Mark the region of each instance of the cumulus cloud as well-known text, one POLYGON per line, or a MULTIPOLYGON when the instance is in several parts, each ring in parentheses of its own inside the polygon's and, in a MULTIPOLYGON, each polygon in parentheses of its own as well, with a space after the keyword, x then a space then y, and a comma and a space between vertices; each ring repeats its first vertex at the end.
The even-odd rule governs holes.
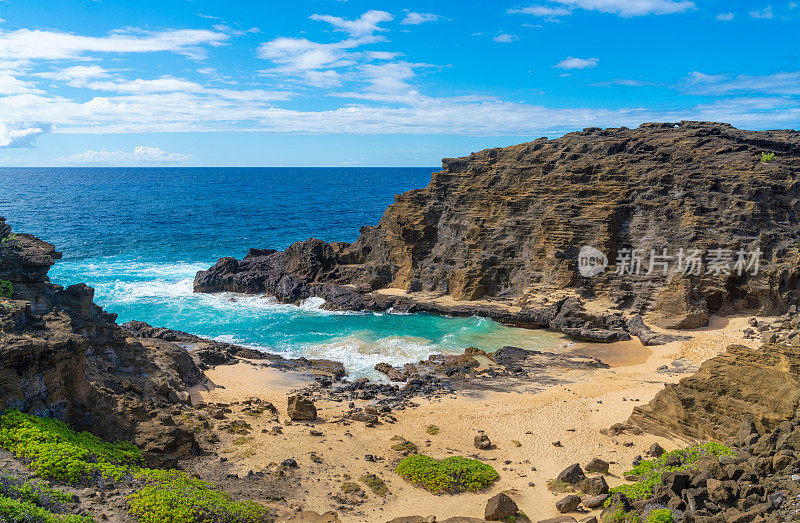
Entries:
POLYGON ((139 53, 165 51, 177 53, 197 59, 207 56, 203 45, 216 46, 223 45, 231 36, 218 31, 185 29, 156 32, 149 32, 130 29, 113 31, 106 36, 100 37, 78 35, 67 32, 21 29, 14 31, 0 31, 0 56, 6 59, 21 59, 26 60, 37 59, 54 60, 77 59, 83 57, 89 52, 110 53, 139 53))
POLYGON ((0 148, 16 148, 31 147, 34 139, 50 130, 49 124, 29 124, 22 122, 0 121, 0 148))
POLYGON ((404 18, 401 22, 401 24, 408 25, 417 25, 428 22, 433 22, 439 20, 441 17, 438 15, 431 13, 408 12, 404 18))
POLYGON ((180 153, 171 153, 163 150, 157 147, 137 146, 132 152, 118 151, 95 150, 91 149, 84 152, 58 159, 61 163, 78 164, 129 165, 136 165, 171 164, 184 162, 191 156, 180 153))
POLYGON ((381 23, 393 20, 393 16, 388 12, 376 10, 371 10, 366 12, 359 18, 355 20, 350 20, 343 18, 330 15, 323 15, 315 14, 310 17, 313 20, 323 21, 332 25, 338 30, 346 32, 353 37, 358 37, 370 35, 377 31, 387 31, 377 25, 381 23))
POLYGON ((752 18, 757 19, 770 19, 774 18, 773 6, 769 5, 760 10, 751 10, 749 14, 752 18))
POLYGON ((569 56, 554 66, 554 67, 564 69, 580 69, 593 68, 597 66, 599 62, 599 58, 587 58, 585 59, 569 56))
POLYGON ((725 13, 721 13, 715 16, 716 20, 721 21, 729 21, 734 20, 735 16, 733 12, 729 12, 725 13))
POLYGON ((492 38, 494 42, 505 43, 510 43, 518 39, 518 36, 510 34, 500 34, 492 38))

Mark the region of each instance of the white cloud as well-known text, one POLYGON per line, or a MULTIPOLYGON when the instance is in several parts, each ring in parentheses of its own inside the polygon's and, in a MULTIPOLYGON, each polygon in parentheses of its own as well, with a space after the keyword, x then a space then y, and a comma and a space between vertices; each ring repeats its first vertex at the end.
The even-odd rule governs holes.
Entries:
POLYGON ((564 69, 578 69, 593 68, 597 66, 599 62, 599 58, 589 58, 585 59, 569 56, 554 66, 554 67, 564 69))
POLYGON ((774 18, 773 6, 769 5, 760 10, 751 10, 749 14, 752 18, 759 19, 770 19, 774 18))
POLYGON ((205 57, 206 53, 202 45, 218 46, 223 44, 229 39, 229 35, 215 31, 186 29, 157 32, 147 32, 129 29, 114 31, 103 37, 83 36, 65 32, 21 29, 16 31, 0 31, 0 56, 6 59, 18 59, 27 60, 36 59, 57 60, 82 58, 88 52, 113 53, 136 53, 166 51, 178 53, 197 59, 205 57))
POLYGON ((729 21, 734 20, 735 16, 733 12, 729 12, 725 13, 721 13, 715 16, 716 20, 721 21, 729 21))
POLYGON ((0 148, 15 148, 30 147, 35 138, 49 131, 50 126, 46 124, 27 124, 22 122, 0 121, 0 148))
POLYGON ((73 66, 53 71, 35 73, 34 76, 60 81, 74 87, 79 87, 84 86, 91 80, 103 78, 109 78, 113 75, 107 70, 97 65, 87 66, 80 65, 78 66, 73 66))
POLYGON ((354 20, 350 20, 329 15, 321 15, 315 14, 310 17, 313 20, 323 21, 332 25, 337 29, 346 32, 353 37, 358 37, 370 35, 377 31, 386 31, 386 29, 378 26, 379 23, 390 21, 394 18, 390 13, 384 11, 372 10, 364 13, 360 18, 354 20))
POLYGON ((588 10, 614 14, 624 17, 630 17, 648 15, 659 15, 680 13, 695 9, 694 2, 686 0, 550 0, 553 2, 572 7, 588 10))
POLYGON ((499 34, 499 35, 492 37, 493 41, 501 43, 510 43, 518 39, 518 36, 510 34, 499 34))
POLYGON ((769 75, 740 75, 733 77, 722 75, 709 75, 698 72, 694 72, 684 81, 683 88, 693 94, 709 95, 714 96, 723 94, 742 93, 760 93, 773 95, 794 96, 800 95, 800 71, 794 72, 782 72, 769 75))
POLYGON ((132 152, 118 151, 95 150, 91 149, 81 153, 71 155, 67 157, 58 159, 59 163, 78 164, 127 165, 136 165, 171 164, 184 162, 191 156, 180 153, 170 153, 156 147, 136 146, 132 152))
POLYGON ((404 18, 401 22, 401 24, 408 25, 417 25, 428 22, 433 22, 439 20, 441 17, 438 15, 432 13, 428 13, 408 12, 404 18))
POLYGON ((570 15, 572 11, 566 8, 558 6, 552 7, 540 5, 532 5, 527 7, 508 9, 508 14, 527 14, 539 17, 552 18, 570 15))

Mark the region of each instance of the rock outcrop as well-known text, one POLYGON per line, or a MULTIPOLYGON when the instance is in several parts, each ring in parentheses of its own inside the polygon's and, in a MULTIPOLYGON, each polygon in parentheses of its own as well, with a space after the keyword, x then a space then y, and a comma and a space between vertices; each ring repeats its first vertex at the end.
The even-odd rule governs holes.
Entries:
POLYGON ((52 245, 28 234, 12 234, 4 218, 0 218, 0 280, 10 282, 12 290, 10 297, 0 298, 0 411, 11 408, 34 414, 58 418, 110 440, 131 440, 144 450, 153 463, 159 464, 190 455, 196 447, 192 432, 182 427, 179 417, 169 414, 173 407, 181 408, 189 403, 189 387, 205 384, 206 379, 185 350, 174 344, 159 340, 139 340, 115 324, 116 315, 108 313, 93 303, 94 290, 82 283, 65 288, 52 284, 47 277, 48 270, 60 256, 52 245))
MULTIPOLYGON (((485 150, 463 158, 443 159, 443 170, 433 174, 429 186, 399 195, 376 226, 363 227, 356 243, 328 243, 314 239, 294 244, 284 251, 252 249, 244 259, 224 258, 195 278, 195 292, 228 291, 269 294, 293 304, 311 296, 322 296, 330 308, 423 310, 453 314, 479 314, 510 323, 548 328, 560 306, 539 298, 565 288, 585 300, 601 298, 615 309, 649 314, 649 320, 664 327, 691 328, 706 324, 708 315, 755 308, 763 314, 782 312, 800 299, 800 252, 796 243, 800 205, 800 131, 741 131, 727 124, 700 122, 643 124, 639 128, 585 129, 551 141, 543 138, 517 146, 485 150), (734 253, 734 264, 739 250, 761 251, 761 271, 715 271, 689 276, 678 270, 678 252, 699 249, 707 262, 717 248, 734 253), (648 272, 651 249, 674 257, 666 276, 656 264, 650 274, 617 274, 626 247, 642 252, 642 272, 648 272), (593 246, 609 258, 610 270, 585 278, 577 271, 580 247, 593 246), (468 303, 439 303, 430 296, 445 296, 468 303), (762 162, 761 153, 775 153, 773 161, 762 162), (468 304, 482 298, 490 303, 468 304)), ((594 314, 587 323, 568 325, 570 335, 581 335, 581 330, 609 329, 607 316, 594 314)), ((625 333, 625 325, 616 325, 609 330, 625 333)))
POLYGON ((704 362, 697 373, 667 386, 646 405, 635 408, 627 424, 653 433, 701 439, 727 440, 735 435, 743 419, 751 419, 760 432, 769 432, 781 423, 794 417, 800 405, 800 347, 781 344, 773 344, 754 349, 739 345, 730 346, 725 353, 704 362))

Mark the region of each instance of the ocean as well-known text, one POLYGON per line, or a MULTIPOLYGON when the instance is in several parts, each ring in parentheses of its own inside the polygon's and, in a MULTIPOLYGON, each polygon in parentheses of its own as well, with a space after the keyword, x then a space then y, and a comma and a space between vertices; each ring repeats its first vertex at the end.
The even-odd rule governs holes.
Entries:
POLYGON ((374 364, 384 361, 397 365, 421 360, 436 352, 459 353, 469 346, 493 351, 505 345, 549 349, 563 345, 561 337, 548 332, 507 327, 485 318, 450 318, 431 315, 324 311, 321 299, 311 298, 299 306, 281 304, 266 296, 248 296, 225 293, 210 295, 192 293, 193 275, 225 256, 243 257, 250 247, 283 249, 294 242, 314 237, 329 241, 355 241, 360 226, 376 224, 396 194, 427 185, 435 168, 1 168, 0 173, 0 216, 5 216, 15 232, 27 232, 54 244, 64 257, 49 272, 52 281, 63 286, 83 282, 95 288, 95 302, 119 316, 119 323, 134 319, 291 357, 321 357, 342 361, 351 375, 375 377, 374 364))

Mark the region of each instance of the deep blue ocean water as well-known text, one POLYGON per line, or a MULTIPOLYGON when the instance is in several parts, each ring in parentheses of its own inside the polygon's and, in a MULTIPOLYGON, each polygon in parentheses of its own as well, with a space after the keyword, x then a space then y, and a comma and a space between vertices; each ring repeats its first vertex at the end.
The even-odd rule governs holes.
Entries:
POLYGON ((50 270, 51 281, 63 285, 84 282, 96 289, 95 301, 124 321, 135 319, 289 356, 305 355, 342 360, 352 375, 372 375, 373 364, 384 361, 400 364, 425 358, 435 352, 460 352, 471 346, 492 350, 509 344, 531 348, 552 348, 561 344, 560 338, 547 332, 509 328, 483 318, 446 318, 423 314, 343 313, 320 310, 320 299, 311 299, 299 307, 277 303, 269 297, 229 294, 207 295, 191 293, 194 274, 224 256, 242 257, 250 247, 283 249, 291 243, 313 237, 329 241, 355 241, 360 226, 376 224, 397 193, 427 185, 434 168, 0 168, 0 216, 5 216, 15 232, 31 233, 54 244, 65 256, 50 270))

